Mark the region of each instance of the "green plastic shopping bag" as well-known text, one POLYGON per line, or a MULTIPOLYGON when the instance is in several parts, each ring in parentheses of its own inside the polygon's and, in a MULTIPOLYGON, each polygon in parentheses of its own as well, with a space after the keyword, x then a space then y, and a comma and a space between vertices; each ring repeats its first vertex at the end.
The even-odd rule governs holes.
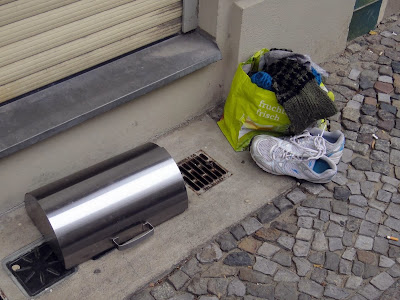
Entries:
MULTIPOLYGON (((254 71, 258 71, 258 67, 261 56, 269 51, 266 49, 262 49, 254 54, 250 59, 243 63, 239 64, 233 80, 229 94, 225 104, 223 118, 217 123, 221 130, 235 151, 242 151, 247 149, 253 137, 260 134, 267 134, 275 136, 281 136, 289 133, 290 121, 282 105, 278 103, 275 93, 271 91, 263 89, 252 83, 250 78, 243 69, 244 66, 254 71)), ((333 93, 329 91, 328 96, 333 100, 333 93)), ((320 87, 324 88, 322 82, 320 87)))

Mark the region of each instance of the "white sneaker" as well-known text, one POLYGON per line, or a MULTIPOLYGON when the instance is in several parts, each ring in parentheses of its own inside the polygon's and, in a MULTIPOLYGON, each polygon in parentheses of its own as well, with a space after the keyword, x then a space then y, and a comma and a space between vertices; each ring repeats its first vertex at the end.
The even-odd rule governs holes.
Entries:
POLYGON ((324 155, 324 151, 320 150, 314 150, 288 141, 273 137, 264 135, 254 137, 250 148, 250 152, 253 159, 260 168, 269 173, 277 175, 286 175, 316 183, 328 183, 337 172, 336 164, 324 155))
POLYGON ((317 150, 325 148, 326 152, 326 156, 330 159, 336 164, 338 164, 343 153, 344 146, 345 142, 345 138, 343 133, 338 130, 331 132, 324 131, 318 128, 313 128, 301 134, 287 139, 294 143, 312 149, 317 150))

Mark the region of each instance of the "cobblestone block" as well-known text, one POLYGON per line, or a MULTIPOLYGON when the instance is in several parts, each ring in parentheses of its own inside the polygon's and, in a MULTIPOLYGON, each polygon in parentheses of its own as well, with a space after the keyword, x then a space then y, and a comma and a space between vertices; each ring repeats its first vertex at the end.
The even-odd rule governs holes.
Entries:
POLYGON ((242 226, 240 224, 236 226, 231 229, 231 231, 232 235, 237 239, 235 240, 239 240, 242 239, 245 235, 246 237, 246 233, 242 226))
POLYGON ((295 256, 300 257, 305 257, 308 255, 310 248, 311 245, 310 242, 308 242, 300 240, 296 240, 296 242, 293 248, 293 252, 295 256))
POLYGON ((216 241, 220 246, 221 250, 227 252, 235 248, 236 248, 236 239, 230 233, 227 233, 223 234, 219 237, 218 237, 216 241))
POLYGON ((219 296, 225 296, 227 293, 227 289, 229 282, 229 280, 225 278, 212 278, 208 280, 208 283, 207 288, 209 293, 219 296))
POLYGON ((229 284, 228 289, 228 296, 235 296, 242 297, 245 295, 246 291, 246 287, 244 283, 238 279, 234 278, 229 284))
POLYGON ((231 266, 251 266, 253 263, 251 258, 248 253, 244 252, 233 252, 235 253, 230 253, 223 261, 224 264, 231 266))
POLYGON ((346 187, 335 187, 334 190, 334 197, 335 199, 344 201, 348 200, 348 199, 351 194, 350 190, 346 187))
POLYGON ((175 288, 176 290, 180 290, 190 278, 189 276, 182 271, 180 270, 178 270, 178 271, 171 275, 168 279, 175 288))
POLYGON ((240 280, 254 283, 261 283, 272 284, 273 282, 271 277, 262 273, 251 269, 245 268, 241 268, 239 274, 239 278, 240 280))
POLYGON ((263 241, 275 241, 280 237, 281 233, 281 231, 271 227, 267 228, 263 227, 255 233, 255 236, 263 241))
POLYGON ((347 248, 342 255, 342 258, 347 259, 345 260, 353 261, 356 254, 356 250, 353 248, 347 248))
POLYGON ((296 283, 286 282, 280 282, 276 285, 275 290, 275 299, 280 300, 298 300, 297 284, 296 283))
POLYGON ((364 220, 363 222, 362 220, 360 227, 359 234, 367 236, 374 237, 375 236, 378 229, 378 225, 364 220))
POLYGON ((339 273, 342 274, 347 275, 351 275, 352 263, 353 262, 343 259, 341 259, 339 265, 339 273))
POLYGON ((356 276, 362 276, 364 271, 364 263, 363 263, 359 261, 354 261, 352 269, 353 274, 356 276))
POLYGON ((392 267, 395 263, 395 261, 383 255, 380 255, 379 263, 379 267, 388 268, 392 267))
POLYGON ((378 267, 376 266, 366 264, 365 267, 363 275, 363 278, 366 279, 373 277, 379 274, 380 271, 378 267))
POLYGON ((241 222, 241 224, 245 231, 247 235, 250 235, 254 233, 262 227, 264 226, 256 219, 252 217, 251 218, 245 219, 245 220, 241 222))
POLYGON ((314 219, 313 226, 314 229, 322 231, 320 230, 323 230, 324 224, 324 222, 320 220, 316 219, 314 219))
POLYGON ((309 241, 309 243, 312 239, 314 234, 314 230, 310 229, 302 228, 300 228, 297 233, 296 235, 296 239, 297 239, 305 241, 309 241))
POLYGON ((392 198, 392 193, 386 192, 388 191, 380 190, 379 190, 377 195, 376 196, 376 200, 378 200, 384 202, 389 203, 391 198, 392 198))
POLYGON ((380 174, 376 172, 372 172, 366 171, 368 172, 365 172, 366 177, 367 175, 367 180, 373 182, 380 182, 381 174, 380 174))
POLYGON ((389 247, 388 241, 384 238, 380 237, 375 237, 374 241, 373 250, 378 253, 385 255, 387 254, 389 247))
POLYGON ((203 248, 196 256, 198 260, 202 263, 210 263, 216 261, 218 261, 222 256, 222 252, 218 245, 215 243, 211 243, 211 244, 203 248))
POLYGON ((196 258, 191 258, 187 263, 182 266, 181 270, 191 277, 193 277, 193 276, 203 270, 196 258))
POLYGON ((351 289, 355 290, 356 289, 360 286, 363 281, 364 280, 360 277, 354 276, 350 276, 346 282, 346 283, 345 287, 351 289))
POLYGON ((395 218, 400 219, 400 205, 398 204, 390 203, 388 207, 385 212, 386 212, 386 214, 395 218))
POLYGON ((316 195, 323 191, 325 189, 321 184, 317 184, 309 182, 305 182, 301 184, 301 187, 305 189, 305 190, 311 194, 316 195))
POLYGON ((382 273, 373 278, 370 282, 373 285, 380 290, 383 291, 389 288, 394 282, 393 278, 387 273, 386 272, 382 272, 382 273))
POLYGON ((351 180, 358 182, 363 182, 365 180, 365 176, 364 172, 357 170, 349 169, 347 172, 347 177, 350 181, 351 180))
POLYGON ((278 252, 272 257, 272 260, 283 266, 288 267, 290 267, 292 264, 291 255, 287 252, 282 250, 278 252))
POLYGON ((324 265, 325 261, 325 253, 323 252, 313 252, 309 255, 308 259, 311 263, 319 265, 324 265))
POLYGON ((165 282, 153 288, 150 293, 156 300, 165 300, 170 298, 174 296, 175 295, 175 291, 174 289, 169 283, 165 282))
POLYGON ((344 289, 333 285, 327 285, 324 292, 324 296, 326 296, 335 299, 344 299, 351 295, 344 289))
POLYGON ((293 235, 294 234, 297 232, 298 228, 295 224, 279 222, 276 221, 271 223, 271 227, 278 230, 286 232, 293 235))
POLYGON ((397 188, 390 184, 386 183, 382 186, 382 190, 383 190, 387 191, 391 193, 395 193, 397 192, 397 188))
POLYGON ((287 193, 287 197, 293 204, 297 204, 306 199, 307 196, 298 188, 297 188, 290 192, 288 195, 287 193))
POLYGON ((287 250, 292 250, 293 246, 295 242, 295 239, 293 237, 287 236, 280 236, 282 237, 278 238, 277 243, 282 247, 287 250))
POLYGON ((294 257, 293 258, 293 262, 294 262, 296 266, 297 274, 300 276, 306 276, 309 271, 310 271, 312 267, 309 261, 304 258, 294 257))
POLYGON ((298 288, 300 292, 307 294, 318 299, 320 299, 322 296, 324 291, 324 287, 313 281, 306 279, 301 279, 299 283, 298 284, 298 288))
POLYGON ((349 215, 352 216, 362 219, 364 219, 366 214, 367 209, 365 208, 355 206, 351 205, 349 205, 349 215))
POLYGON ((348 231, 345 231, 343 236, 342 241, 344 246, 349 247, 353 246, 354 242, 353 243, 353 238, 354 234, 348 231))
MULTIPOLYGON (((342 201, 333 201, 332 204, 332 211, 335 213, 343 215, 347 215, 348 213, 348 207, 346 203, 342 201)), ((351 196, 349 198, 353 197, 355 196, 351 196)))
POLYGON ((340 257, 335 253, 331 252, 326 252, 326 255, 324 267, 329 270, 336 272, 338 271, 340 261, 340 257))
POLYGON ((301 279, 300 278, 297 274, 290 271, 286 269, 281 269, 277 271, 274 277, 274 281, 279 282, 297 282, 301 279))
POLYGON ((275 198, 273 202, 276 207, 282 212, 283 212, 289 209, 293 208, 293 206, 291 202, 287 199, 284 197, 280 197, 276 199, 275 198))
POLYGON ((274 275, 278 267, 278 264, 270 260, 266 259, 262 257, 256 256, 256 262, 253 267, 253 270, 260 272, 267 275, 274 275))
POLYGON ((278 215, 279 217, 280 212, 274 205, 270 204, 265 207, 258 213, 258 217, 260 221, 260 222, 264 223, 264 224, 269 222, 276 218, 278 215))
POLYGON ((367 198, 371 198, 373 195, 375 191, 375 186, 373 182, 365 181, 363 183, 362 181, 360 185, 361 189, 361 193, 367 198))
POLYGON ((330 271, 328 271, 328 276, 326 278, 326 282, 332 284, 336 285, 337 286, 342 286, 343 282, 343 276, 337 274, 337 273, 330 271))
POLYGON ((380 291, 370 284, 368 284, 358 292, 359 294, 369 300, 374 300, 379 299, 379 298, 382 293, 381 291, 380 291))
POLYGON ((363 250, 372 250, 373 246, 373 239, 370 237, 359 235, 356 240, 355 244, 355 248, 363 250))
POLYGON ((349 203, 355 205, 359 206, 364 207, 368 205, 368 201, 367 200, 364 196, 360 195, 351 195, 349 198, 349 203))
MULTIPOLYGON (((246 285, 246 289, 247 293, 248 294, 258 298, 255 298, 256 299, 261 298, 269 300, 274 300, 274 286, 272 285, 261 284, 249 283, 247 281, 246 285)), ((249 299, 245 295, 244 299, 249 300, 254 300, 254 298, 249 299)))
POLYGON ((326 232, 326 236, 329 237, 343 237, 344 232, 344 228, 343 227, 338 225, 339 224, 331 223, 330 223, 328 228, 326 232))
POLYGON ((270 257, 274 255, 274 254, 280 250, 280 248, 276 246, 266 242, 264 242, 258 250, 257 253, 262 256, 266 257, 270 257))
POLYGON ((316 232, 315 235, 314 240, 312 244, 312 249, 318 251, 324 251, 328 250, 328 245, 327 240, 323 232, 316 232))

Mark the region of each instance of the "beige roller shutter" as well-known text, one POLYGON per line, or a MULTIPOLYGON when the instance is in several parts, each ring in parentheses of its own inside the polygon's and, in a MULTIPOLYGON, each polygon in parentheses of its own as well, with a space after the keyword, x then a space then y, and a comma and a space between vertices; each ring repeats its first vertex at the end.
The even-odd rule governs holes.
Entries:
POLYGON ((0 0, 0 102, 3 102, 123 54, 161 39, 177 33, 181 31, 182 5, 182 0, 77 0, 0 0))

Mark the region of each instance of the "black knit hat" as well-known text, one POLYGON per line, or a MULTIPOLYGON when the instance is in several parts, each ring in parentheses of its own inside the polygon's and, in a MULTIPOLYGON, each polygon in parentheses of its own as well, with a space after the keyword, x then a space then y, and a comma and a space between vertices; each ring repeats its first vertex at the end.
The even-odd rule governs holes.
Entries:
POLYGON ((322 89, 318 85, 313 74, 307 70, 307 67, 294 60, 288 59, 282 59, 277 62, 267 67, 266 70, 273 78, 273 87, 276 92, 276 96, 279 104, 283 106, 291 122, 290 131, 295 134, 299 134, 303 131, 315 121, 332 116, 337 113, 337 109, 332 101, 322 89))

